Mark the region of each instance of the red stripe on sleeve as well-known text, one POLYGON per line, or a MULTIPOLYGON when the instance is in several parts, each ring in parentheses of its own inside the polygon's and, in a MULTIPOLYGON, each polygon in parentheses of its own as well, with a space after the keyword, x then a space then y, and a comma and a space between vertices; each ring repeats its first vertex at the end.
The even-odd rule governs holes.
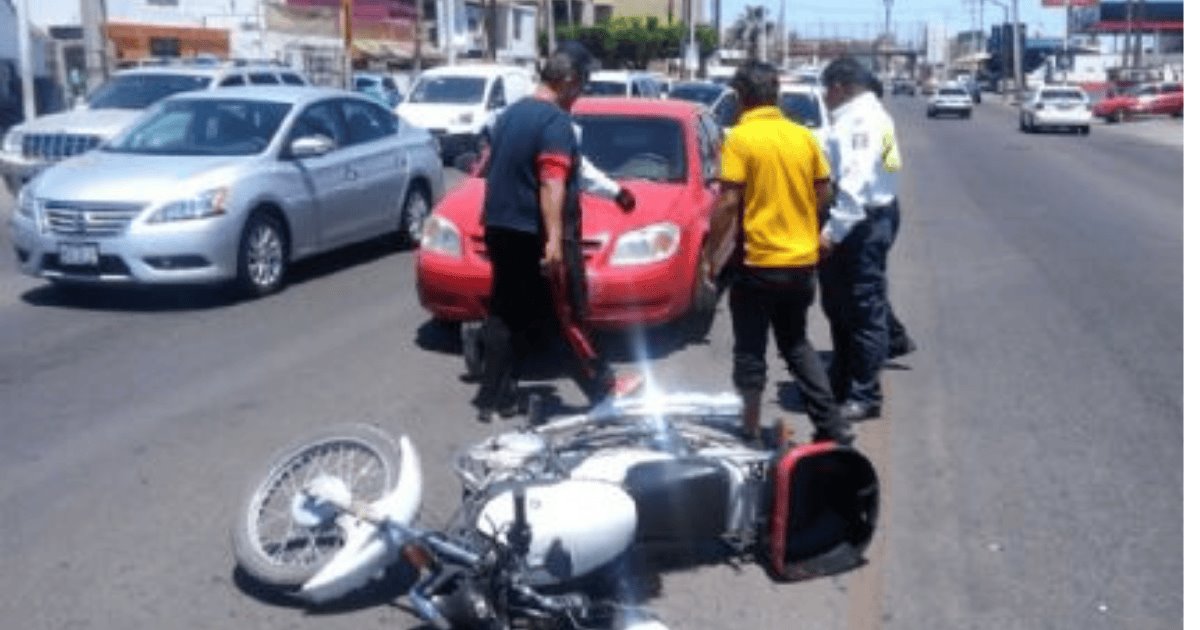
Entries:
POLYGON ((564 154, 548 153, 539 154, 536 161, 538 169, 539 179, 543 181, 553 180, 566 181, 570 168, 570 158, 564 154))

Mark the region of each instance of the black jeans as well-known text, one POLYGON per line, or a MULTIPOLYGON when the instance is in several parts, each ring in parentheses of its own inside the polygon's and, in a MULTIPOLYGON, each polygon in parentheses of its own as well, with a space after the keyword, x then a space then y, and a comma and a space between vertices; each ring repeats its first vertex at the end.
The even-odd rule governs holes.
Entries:
POLYGON ((492 265, 492 283, 487 316, 481 332, 483 348, 483 372, 474 404, 483 409, 495 409, 516 404, 516 381, 521 363, 528 353, 530 335, 543 316, 549 297, 539 264, 544 250, 541 236, 514 230, 487 227, 485 231, 485 242, 492 265))
MULTIPOLYGON (((890 301, 890 296, 886 293, 888 289, 885 282, 885 293, 884 298, 887 305, 887 325, 889 345, 893 348, 905 346, 908 339, 907 330, 900 320, 896 316, 890 301)), ((898 201, 894 202, 875 211, 881 215, 877 219, 888 223, 889 240, 883 261, 885 278, 887 269, 887 255, 896 240, 900 226, 900 215, 898 201)))
POLYGON ((591 402, 596 402, 606 395, 614 378, 611 367, 593 347, 579 314, 586 305, 586 287, 578 241, 564 240, 564 247, 569 269, 565 276, 566 286, 561 288, 563 305, 554 305, 550 286, 542 272, 541 261, 544 246, 541 236, 508 229, 487 227, 484 238, 492 268, 492 284, 488 307, 489 312, 481 332, 483 348, 483 372, 474 404, 481 409, 498 409, 516 404, 516 386, 522 365, 529 353, 531 338, 539 325, 553 325, 557 316, 559 329, 577 359, 570 375, 591 402))
POLYGON ((875 405, 883 402, 878 373, 887 357, 889 345, 889 305, 887 297, 886 258, 894 236, 893 211, 872 208, 865 219, 855 226, 820 267, 821 303, 830 324, 834 355, 828 376, 837 400, 875 405))
POLYGON ((762 392, 766 383, 766 353, 768 329, 773 331, 777 348, 801 390, 809 417, 817 428, 831 428, 841 423, 841 419, 823 366, 807 338, 807 311, 814 298, 816 274, 815 269, 753 269, 742 268, 732 272, 729 293, 729 306, 733 325, 734 343, 733 383, 741 391, 762 392))

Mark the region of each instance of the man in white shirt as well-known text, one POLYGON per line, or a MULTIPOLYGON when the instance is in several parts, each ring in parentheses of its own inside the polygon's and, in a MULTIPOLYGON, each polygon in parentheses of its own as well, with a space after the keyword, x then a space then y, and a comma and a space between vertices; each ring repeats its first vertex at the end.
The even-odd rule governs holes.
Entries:
POLYGON ((821 234, 823 254, 820 273, 822 306, 830 322, 834 353, 829 375, 834 394, 842 404, 841 413, 849 421, 879 417, 883 400, 878 374, 889 353, 889 305, 887 295, 886 260, 898 223, 897 186, 901 162, 893 121, 870 88, 871 74, 854 59, 846 57, 831 62, 822 73, 826 101, 831 110, 832 124, 828 150, 837 192, 821 234))

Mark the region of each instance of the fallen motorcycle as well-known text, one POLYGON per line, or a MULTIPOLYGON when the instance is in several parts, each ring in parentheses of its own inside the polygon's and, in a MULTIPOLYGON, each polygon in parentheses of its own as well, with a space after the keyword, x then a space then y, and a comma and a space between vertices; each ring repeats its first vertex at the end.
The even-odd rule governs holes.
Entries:
POLYGON ((869 460, 852 448, 828 442, 794 445, 785 440, 768 450, 751 449, 737 437, 741 405, 736 394, 652 394, 606 403, 584 414, 541 421, 534 402, 530 426, 492 436, 457 453, 453 465, 464 489, 461 505, 447 525, 434 529, 413 524, 421 501, 422 474, 416 449, 405 435, 396 440, 378 428, 359 424, 330 428, 278 453, 244 499, 232 534, 237 564, 256 581, 315 605, 347 595, 398 562, 409 562, 419 577, 406 595, 410 610, 435 628, 664 628, 640 610, 591 593, 588 586, 638 550, 663 545, 716 545, 732 557, 758 557, 776 580, 790 581, 838 573, 859 566, 875 529, 879 497, 878 481, 869 460))

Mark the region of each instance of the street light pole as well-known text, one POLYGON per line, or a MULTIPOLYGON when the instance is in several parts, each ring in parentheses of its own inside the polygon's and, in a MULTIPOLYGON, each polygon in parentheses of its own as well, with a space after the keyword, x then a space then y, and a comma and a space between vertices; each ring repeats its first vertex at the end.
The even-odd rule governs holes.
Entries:
POLYGON ((34 87, 32 49, 30 37, 30 25, 29 0, 21 0, 17 3, 18 19, 18 41, 20 56, 20 65, 24 122, 32 121, 36 116, 36 105, 34 87))
POLYGON ((1016 96, 1019 100, 1024 92, 1023 51, 1023 43, 1020 34, 1019 0, 1012 0, 1012 8, 1013 22, 1012 29, 1013 49, 1014 53, 1013 58, 1013 71, 1016 96))

